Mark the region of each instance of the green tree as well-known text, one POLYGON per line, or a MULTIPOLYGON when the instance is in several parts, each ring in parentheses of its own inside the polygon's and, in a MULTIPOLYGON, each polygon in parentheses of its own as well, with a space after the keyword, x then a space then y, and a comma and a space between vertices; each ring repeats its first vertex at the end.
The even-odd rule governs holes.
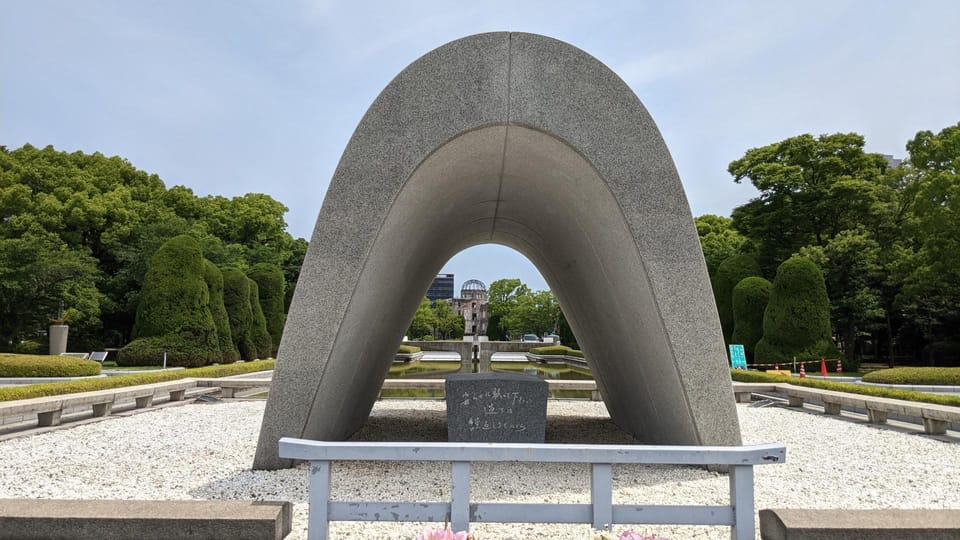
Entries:
POLYGON ((831 340, 830 307, 823 275, 817 265, 805 257, 795 256, 780 264, 773 282, 763 321, 763 337, 755 346, 755 359, 759 362, 787 362, 793 359, 808 360, 819 358, 833 358, 838 353, 831 340))
POLYGON ((756 260, 752 255, 744 254, 739 254, 726 259, 719 265, 712 278, 712 283, 715 300, 725 342, 729 344, 734 330, 733 293, 734 287, 742 280, 748 277, 761 275, 761 270, 756 260))
POLYGON ((712 276, 723 261, 741 252, 748 240, 732 227, 733 219, 709 214, 705 214, 694 219, 705 260, 709 274, 712 276))
POLYGON ((181 235, 166 242, 150 260, 133 331, 134 341, 123 348, 117 357, 120 365, 149 365, 158 363, 165 352, 168 365, 192 367, 220 361, 221 357, 216 326, 210 308, 209 288, 203 278, 204 262, 199 244, 192 237, 181 235))
POLYGON ((249 301, 252 313, 252 321, 251 325, 250 336, 256 348, 258 358, 264 359, 272 357, 273 345, 271 336, 267 329, 266 319, 260 304, 259 297, 259 288, 257 284, 254 280, 248 278, 249 301))
POLYGON ((258 358, 258 349, 252 337, 253 317, 253 311, 250 300, 250 281, 243 272, 235 268, 226 268, 222 270, 224 286, 224 304, 227 311, 233 340, 242 360, 254 360, 258 358))
POLYGON ((758 276, 743 278, 734 288, 732 295, 732 303, 734 323, 734 329, 730 341, 731 343, 742 344, 748 361, 752 362, 754 358, 755 347, 763 336, 763 324, 764 314, 769 300, 772 284, 767 280, 758 276))
MULTIPOLYGON (((87 254, 70 248, 55 235, 36 228, 14 238, 0 238, 0 350, 11 351, 24 339, 41 339, 52 317, 57 317, 61 307, 66 310, 64 314, 73 334, 82 334, 86 331, 98 330, 100 307, 104 299, 95 286, 98 276, 94 259, 87 254)), ((71 344, 78 340, 71 335, 71 344)))
POLYGON ((437 299, 433 303, 435 338, 440 339, 454 339, 463 336, 464 330, 464 322, 463 317, 455 314, 445 299, 437 299))
MULTIPOLYGON (((138 170, 123 158, 78 152, 70 153, 27 145, 12 151, 0 146, 0 241, 43 236, 51 254, 61 253, 60 244, 79 257, 91 257, 95 264, 93 280, 100 295, 98 314, 91 310, 89 301, 71 325, 71 342, 85 334, 111 345, 120 345, 130 340, 149 259, 164 242, 181 234, 190 234, 199 240, 205 257, 221 267, 230 266, 246 269, 260 262, 283 265, 285 274, 295 279, 306 243, 303 239, 294 240, 286 231, 283 217, 286 207, 264 194, 249 194, 239 197, 197 197, 189 188, 177 186, 167 189, 160 177, 138 170)), ((28 281, 19 281, 12 287, 25 289, 21 296, 32 287, 28 281)))
POLYGON ((756 244, 761 269, 768 272, 801 248, 808 245, 824 246, 835 235, 841 231, 874 221, 878 191, 883 192, 882 178, 888 164, 881 155, 864 153, 864 137, 854 133, 838 134, 818 136, 800 135, 764 147, 748 150, 743 157, 730 163, 728 170, 738 184, 746 178, 760 191, 760 196, 735 209, 732 216, 734 227, 756 244))
POLYGON ((495 280, 488 289, 488 337, 492 334, 502 340, 509 339, 508 316, 516 308, 519 296, 530 295, 530 289, 517 278, 495 280))
POLYGON ((904 271, 904 284, 896 300, 896 305, 915 321, 925 343, 960 341, 960 266, 957 262, 960 258, 960 124, 946 127, 935 135, 929 131, 921 131, 906 145, 909 155, 907 176, 912 180, 915 193, 912 210, 915 220, 911 225, 918 248, 904 271))
POLYGON ((878 244, 863 231, 847 230, 839 233, 830 240, 824 248, 814 247, 801 249, 800 253, 819 265, 824 274, 828 295, 830 299, 832 325, 839 334, 845 358, 844 367, 853 372, 859 368, 860 358, 858 345, 863 338, 884 325, 885 315, 880 286, 882 278, 878 244))
POLYGON ((516 300, 516 304, 506 316, 505 321, 513 336, 521 335, 525 333, 533 333, 540 336, 557 329, 557 325, 560 312, 559 306, 553 294, 549 291, 538 291, 519 295, 516 300))
POLYGON ((407 335, 410 339, 417 340, 427 335, 432 335, 432 331, 436 323, 436 316, 429 298, 424 297, 419 305, 407 331, 407 335))
POLYGON ((279 346, 286 319, 284 307, 285 281, 283 272, 279 266, 268 263, 257 263, 246 274, 257 283, 259 292, 259 300, 266 322, 266 326, 272 340, 273 348, 271 356, 275 356, 279 346))

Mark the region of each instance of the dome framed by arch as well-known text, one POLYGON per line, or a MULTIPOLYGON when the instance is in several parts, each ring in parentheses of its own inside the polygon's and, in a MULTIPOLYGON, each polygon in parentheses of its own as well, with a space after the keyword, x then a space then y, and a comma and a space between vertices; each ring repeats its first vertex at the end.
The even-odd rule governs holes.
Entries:
POLYGON ((740 434, 721 331, 702 253, 682 185, 662 137, 640 100, 616 74, 590 55, 564 42, 533 34, 501 32, 469 36, 434 49, 403 70, 376 98, 348 143, 327 192, 301 271, 284 332, 253 467, 276 468, 290 465, 278 457, 277 441, 284 436, 326 440, 344 440, 363 425, 373 406, 401 338, 432 279, 451 256, 468 247, 489 242, 514 248, 532 261, 554 292, 586 356, 612 420, 640 441, 661 444, 740 445, 740 434))

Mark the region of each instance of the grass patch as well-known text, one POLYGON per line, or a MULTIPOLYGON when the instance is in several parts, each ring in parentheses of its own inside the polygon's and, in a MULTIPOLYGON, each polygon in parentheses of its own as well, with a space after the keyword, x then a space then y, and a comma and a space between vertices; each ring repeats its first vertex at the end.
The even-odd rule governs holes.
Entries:
POLYGON ((551 345, 549 346, 537 347, 531 348, 529 352, 536 355, 566 355, 581 358, 583 358, 583 352, 563 345, 551 345))
POLYGON ((417 346, 405 345, 400 345, 398 348, 397 354, 413 354, 421 352, 421 348, 417 346))
POLYGON ((885 384, 941 385, 960 385, 960 368, 920 367, 900 367, 873 371, 863 376, 862 380, 865 382, 885 384))
POLYGON ((73 357, 63 356, 33 355, 0 353, 0 377, 70 377, 93 376, 100 374, 101 368, 98 362, 73 357))
POLYGON ((215 378, 274 369, 275 360, 261 360, 225 365, 218 365, 172 371, 133 374, 76 381, 36 384, 13 387, 0 388, 0 401, 8 401, 55 395, 84 392, 155 383, 188 378, 215 378))
POLYGON ((807 378, 803 379, 787 376, 769 374, 753 371, 731 370, 731 375, 734 381, 743 382, 758 382, 785 383, 800 386, 855 394, 895 399, 960 407, 960 397, 949 395, 939 395, 929 393, 869 386, 807 378))

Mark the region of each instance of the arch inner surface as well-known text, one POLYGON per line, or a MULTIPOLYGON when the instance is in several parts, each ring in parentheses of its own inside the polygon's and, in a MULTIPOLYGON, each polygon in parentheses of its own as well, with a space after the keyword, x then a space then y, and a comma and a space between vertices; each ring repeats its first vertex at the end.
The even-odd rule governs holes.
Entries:
POLYGON ((361 426, 369 414, 393 358, 397 344, 431 280, 450 257, 464 248, 483 243, 497 243, 512 247, 532 260, 555 292, 584 350, 613 419, 643 441, 698 440, 667 337, 646 277, 635 272, 644 265, 617 202, 591 165, 568 145, 545 133, 517 125, 494 125, 465 133, 434 152, 412 175, 393 204, 357 284, 366 293, 349 307, 325 376, 340 383, 324 389, 324 402, 335 407, 312 408, 305 438, 346 437, 361 426), (330 417, 351 419, 333 434, 325 427, 330 417), (343 393, 342 399, 332 399, 332 393, 343 393))

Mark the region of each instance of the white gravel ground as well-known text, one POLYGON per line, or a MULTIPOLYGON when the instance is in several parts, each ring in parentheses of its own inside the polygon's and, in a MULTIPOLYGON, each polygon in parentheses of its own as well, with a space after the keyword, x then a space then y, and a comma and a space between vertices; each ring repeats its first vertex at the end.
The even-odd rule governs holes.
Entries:
MULTIPOLYGON (((307 475, 305 468, 273 472, 249 471, 265 402, 249 401, 172 407, 0 442, 0 498, 153 499, 242 499, 288 500, 295 503, 294 531, 289 538, 305 538, 307 475)), ((837 418, 772 407, 759 408, 737 405, 745 443, 784 442, 787 447, 787 463, 755 467, 756 507, 837 508, 960 508, 960 444, 837 418)), ((476 500, 589 503, 589 475, 586 465, 479 464, 474 466, 472 493, 476 500)), ((440 501, 449 495, 448 464, 347 463, 333 467, 333 497, 340 500, 363 499, 440 501)), ((623 466, 614 467, 614 503, 689 504, 727 504, 728 478, 699 469, 677 467, 623 466)), ((382 440, 441 440, 445 438, 443 401, 384 400, 377 403, 371 420, 356 438, 382 440)), ((630 440, 611 424, 601 402, 553 401, 549 402, 548 441, 616 443, 630 440)), ((475 524, 471 530, 482 540, 587 538, 589 526, 565 526, 475 524)), ((422 524, 340 523, 333 524, 331 538, 412 538, 422 524)), ((679 539, 729 539, 728 527, 638 526, 634 530, 679 539)))

